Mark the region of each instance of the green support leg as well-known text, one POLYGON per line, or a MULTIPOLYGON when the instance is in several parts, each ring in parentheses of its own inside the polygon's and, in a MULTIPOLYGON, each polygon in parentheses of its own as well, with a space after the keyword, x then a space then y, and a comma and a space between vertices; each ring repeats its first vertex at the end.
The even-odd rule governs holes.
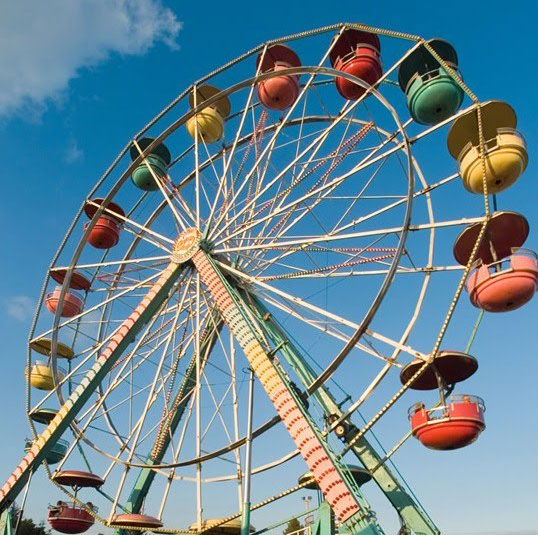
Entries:
MULTIPOLYGON (((394 475, 385 464, 380 464, 383 460, 368 441, 363 437, 350 448, 367 470, 372 470, 378 467, 373 474, 373 478, 410 529, 417 535, 438 535, 440 532, 424 510, 417 504, 394 475)), ((304 385, 310 384, 316 377, 315 372, 288 338, 284 331, 257 297, 252 294, 243 292, 241 297, 249 307, 255 311, 260 324, 274 345, 280 348, 281 353, 300 378, 304 385)), ((327 414, 335 414, 340 417, 342 412, 339 406, 327 387, 323 385, 313 394, 327 414)))
POLYGON ((320 505, 318 509, 318 513, 316 521, 314 525, 311 529, 311 535, 335 535, 335 527, 334 516, 330 507, 328 503, 324 501, 320 505))
POLYGON ((240 535, 250 535, 250 506, 251 506, 250 502, 247 502, 244 506, 243 512, 241 518, 241 528, 240 535))
POLYGON ((12 507, 8 507, 2 512, 0 516, 0 535, 13 535, 13 522, 12 507))
MULTIPOLYGON (((153 452, 147 460, 148 466, 160 464, 170 443, 170 438, 174 433, 183 415, 192 394, 192 390, 196 383, 196 353, 189 363, 183 380, 175 396, 172 408, 164 425, 157 435, 153 452)), ((125 510, 130 513, 139 513, 145 498, 153 482, 156 472, 149 467, 141 469, 125 506, 125 510)), ((213 348, 223 324, 218 313, 213 313, 205 330, 201 337, 200 345, 201 365, 204 366, 213 348)), ((124 532, 121 530, 115 530, 116 535, 124 532)))

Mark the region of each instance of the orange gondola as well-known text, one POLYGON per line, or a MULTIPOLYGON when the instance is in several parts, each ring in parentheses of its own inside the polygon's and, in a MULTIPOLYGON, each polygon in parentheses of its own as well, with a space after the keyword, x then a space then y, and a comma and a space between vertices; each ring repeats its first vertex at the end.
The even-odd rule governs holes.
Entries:
MULTIPOLYGON (((262 104, 267 108, 273 110, 284 110, 290 107, 297 99, 299 92, 299 75, 280 75, 262 81, 257 85, 258 96, 262 104)), ((301 66, 300 60, 296 53, 288 47, 283 45, 278 44, 269 47, 258 55, 257 62, 257 67, 260 74, 279 71, 295 67, 301 66)))
POLYGON ((538 289, 538 255, 534 252, 527 249, 520 248, 513 250, 511 255, 488 265, 484 265, 479 261, 469 275, 466 282, 466 287, 473 305, 489 312, 505 312, 517 309, 530 301, 538 289))

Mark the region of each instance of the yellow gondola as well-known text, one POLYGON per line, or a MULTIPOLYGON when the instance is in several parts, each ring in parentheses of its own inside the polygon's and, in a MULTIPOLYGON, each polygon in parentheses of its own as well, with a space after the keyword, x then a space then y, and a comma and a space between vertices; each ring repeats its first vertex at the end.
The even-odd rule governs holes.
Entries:
MULTIPOLYGON (((207 143, 212 143, 221 139, 224 133, 224 119, 230 114, 230 101, 226 96, 206 107, 188 120, 186 126, 191 137, 195 138, 197 132, 199 141, 203 141, 207 143)), ((221 92, 218 88, 209 85, 205 85, 196 89, 196 100, 194 91, 190 93, 189 102, 192 109, 221 92)))
MULTIPOLYGON (((501 101, 489 101, 481 105, 483 133, 485 142, 486 178, 488 193, 495 194, 509 187, 521 176, 527 166, 528 158, 525 141, 522 135, 515 129, 517 122, 516 114, 510 105, 501 101)), ((466 189, 472 193, 483 194, 482 165, 480 155, 480 145, 477 113, 477 109, 472 109, 455 120, 449 132, 447 141, 449 153, 458 160, 459 171, 466 189)))
MULTIPOLYGON (((46 390, 48 391, 53 390, 55 386, 52 366, 46 362, 40 361, 36 361, 29 371, 27 368, 26 373, 27 379, 32 387, 42 390, 46 390)), ((60 382, 65 378, 65 371, 58 367, 57 370, 57 381, 60 382)))
MULTIPOLYGON (((40 339, 33 340, 30 344, 31 349, 43 355, 47 356, 51 356, 52 340, 49 338, 38 338, 40 339)), ((74 353, 72 348, 63 343, 58 341, 56 345, 56 357, 70 359, 74 358, 74 353)))

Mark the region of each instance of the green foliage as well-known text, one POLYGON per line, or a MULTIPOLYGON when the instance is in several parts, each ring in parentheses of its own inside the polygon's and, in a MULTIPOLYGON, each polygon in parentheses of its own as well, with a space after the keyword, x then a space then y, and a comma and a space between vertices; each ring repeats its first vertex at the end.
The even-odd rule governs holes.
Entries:
MULTIPOLYGON (((20 522, 17 531, 17 535, 50 535, 51 531, 46 527, 44 522, 42 520, 40 523, 36 524, 32 519, 23 517, 20 522)), ((14 506, 13 509, 13 524, 15 525, 17 521, 20 511, 18 507, 14 506)))
POLYGON ((50 535, 50 530, 46 528, 43 521, 36 525, 32 519, 23 518, 20 523, 17 533, 17 535, 50 535))
POLYGON ((303 527, 301 523, 295 518, 292 518, 288 523, 284 531, 283 532, 284 535, 289 535, 287 534, 293 533, 297 535, 302 535, 303 532, 300 531, 303 527))

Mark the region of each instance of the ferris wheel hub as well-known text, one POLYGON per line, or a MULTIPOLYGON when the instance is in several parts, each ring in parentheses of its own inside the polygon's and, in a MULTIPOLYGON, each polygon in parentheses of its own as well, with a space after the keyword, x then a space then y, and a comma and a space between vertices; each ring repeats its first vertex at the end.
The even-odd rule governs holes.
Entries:
POLYGON ((188 261, 196 252, 199 248, 203 234, 196 228, 189 228, 179 234, 174 244, 174 249, 171 258, 172 261, 179 264, 188 261))

